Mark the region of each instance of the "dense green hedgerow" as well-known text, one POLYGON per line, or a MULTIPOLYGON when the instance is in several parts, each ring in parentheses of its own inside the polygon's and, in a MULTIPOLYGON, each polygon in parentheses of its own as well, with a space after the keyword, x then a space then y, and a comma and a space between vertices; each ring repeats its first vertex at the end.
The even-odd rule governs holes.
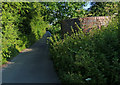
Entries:
POLYGON ((43 20, 44 16, 40 13, 44 11, 44 6, 40 3, 33 2, 35 3, 29 2, 3 2, 2 5, 2 34, 1 32, 2 38, 2 62, 3 64, 8 60, 15 56, 22 50, 30 46, 44 35, 45 31, 45 29, 48 25, 47 22, 46 22, 43 20))
POLYGON ((67 36, 63 39, 61 39, 59 35, 54 35, 53 38, 51 36, 50 50, 52 58, 54 62, 54 64, 60 79, 61 79, 62 83, 78 83, 83 84, 81 83, 87 84, 87 83, 91 85, 92 84, 98 84, 96 85, 102 84, 111 85, 117 83, 115 84, 119 84, 120 82, 120 56, 118 52, 119 50, 118 44, 119 46, 118 35, 118 31, 117 20, 115 20, 106 27, 104 27, 100 30, 94 30, 87 34, 86 36, 81 30, 80 32, 75 34, 75 33, 70 36, 67 36))

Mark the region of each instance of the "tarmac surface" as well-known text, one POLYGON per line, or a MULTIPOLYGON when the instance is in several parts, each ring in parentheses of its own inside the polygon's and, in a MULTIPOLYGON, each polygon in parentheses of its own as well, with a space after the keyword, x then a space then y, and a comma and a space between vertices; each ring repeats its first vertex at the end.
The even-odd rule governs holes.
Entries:
POLYGON ((53 66, 53 63, 51 59, 50 58, 49 53, 48 44, 46 44, 47 38, 47 34, 45 34, 42 39, 41 39, 29 48, 24 50, 24 51, 17 56, 12 59, 11 61, 12 63, 7 66, 8 67, 2 68, 2 83, 60 83, 60 81, 57 75, 53 66))

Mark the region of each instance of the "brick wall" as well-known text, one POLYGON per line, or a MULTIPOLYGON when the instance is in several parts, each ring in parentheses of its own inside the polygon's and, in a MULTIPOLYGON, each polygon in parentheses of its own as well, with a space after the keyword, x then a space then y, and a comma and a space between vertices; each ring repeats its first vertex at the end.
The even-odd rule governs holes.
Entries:
POLYGON ((61 30, 63 35, 64 33, 69 32, 71 34, 72 34, 71 29, 71 25, 74 30, 78 30, 78 29, 75 23, 75 21, 78 25, 83 31, 84 32, 88 32, 92 29, 96 29, 99 28, 100 30, 101 26, 105 25, 103 26, 107 26, 108 22, 109 22, 110 18, 109 16, 101 16, 97 17, 92 17, 78 18, 70 19, 66 19, 61 22, 61 30))

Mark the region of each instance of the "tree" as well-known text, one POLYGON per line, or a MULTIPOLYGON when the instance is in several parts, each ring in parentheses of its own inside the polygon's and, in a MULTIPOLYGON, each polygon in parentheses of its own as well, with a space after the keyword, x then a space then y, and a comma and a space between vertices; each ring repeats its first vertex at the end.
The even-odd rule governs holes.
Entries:
POLYGON ((45 30, 48 25, 49 24, 42 19, 46 16, 42 16, 41 13, 44 12, 44 6, 40 5, 42 4, 40 3, 33 2, 35 3, 29 2, 3 2, 2 5, 2 33, 1 31, 0 35, 2 35, 2 59, 4 64, 9 58, 16 56, 19 52, 27 47, 27 48, 31 45, 36 41, 42 37, 45 33, 45 30))
POLYGON ((114 13, 118 13, 118 4, 117 3, 119 2, 92 2, 91 4, 92 6, 87 10, 89 11, 88 16, 110 16, 114 14, 114 13))
POLYGON ((43 3, 42 3, 46 8, 45 7, 46 11, 44 11, 43 15, 47 15, 46 16, 44 19, 49 21, 51 23, 55 25, 58 23, 60 23, 61 20, 69 18, 77 17, 81 17, 85 12, 85 9, 84 11, 82 7, 85 5, 85 2, 45 2, 43 3), (81 10, 81 12, 79 13, 75 10, 81 10))

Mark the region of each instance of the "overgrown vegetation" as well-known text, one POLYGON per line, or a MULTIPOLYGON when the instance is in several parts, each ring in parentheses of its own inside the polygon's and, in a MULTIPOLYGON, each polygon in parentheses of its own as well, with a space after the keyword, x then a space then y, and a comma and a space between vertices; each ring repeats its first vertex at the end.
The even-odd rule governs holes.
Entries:
MULTIPOLYGON (((109 2, 97 2, 92 6, 88 12, 88 13, 82 8, 85 3, 86 2, 50 2, 33 3, 31 2, 3 2, 2 5, 2 32, 0 35, 2 35, 2 64, 6 63, 6 61, 17 55, 20 51, 30 46, 44 35, 46 26, 47 28, 48 26, 51 33, 52 33, 52 37, 50 37, 50 49, 51 57, 53 60, 56 71, 58 75, 62 82, 63 83, 68 83, 93 84, 103 84, 110 85, 114 84, 118 85, 120 82, 120 54, 119 56, 120 48, 119 50, 120 42, 119 38, 120 39, 118 34, 120 31, 118 28, 120 24, 118 26, 118 18, 116 18, 106 27, 102 27, 102 29, 100 30, 93 30, 87 34, 84 34, 81 29, 82 28, 79 28, 80 32, 74 32, 74 30, 72 30, 73 34, 70 36, 67 34, 64 35, 64 40, 61 36, 60 30, 61 30, 60 24, 61 20, 72 18, 88 16, 111 16, 115 13, 117 13, 117 2, 113 3, 109 2), (48 23, 52 25, 50 27, 48 23)), ((120 21, 120 15, 118 15, 119 19, 120 21)))
MULTIPOLYGON (((120 32, 118 28, 120 24, 119 23, 118 18, 120 21, 120 15, 118 14, 116 18, 106 27, 102 27, 102 29, 101 30, 97 29, 98 30, 93 30, 86 35, 81 31, 77 32, 79 33, 72 32, 74 33, 70 36, 67 34, 64 35, 64 39, 63 40, 59 34, 52 35, 54 36, 50 38, 51 42, 50 43, 50 51, 52 59, 53 59, 55 68, 58 75, 62 82, 63 83, 82 84, 86 84, 93 85, 91 84, 106 85, 112 85, 114 84, 118 85, 120 82, 120 57, 119 53, 120 51, 119 47, 120 45, 119 36, 119 32, 120 32)), ((84 16, 113 16, 114 13, 118 13, 118 2, 113 3, 99 2, 100 3, 95 3, 90 9, 90 11, 84 16), (109 10, 104 10, 107 9, 109 10), (102 9, 101 7, 102 5, 102 9), (100 13, 99 11, 100 9, 100 13)))
POLYGON ((118 13, 118 2, 91 2, 91 6, 92 5, 88 10, 89 11, 87 16, 110 16, 114 14, 114 13, 118 13))
POLYGON ((2 62, 3 64, 8 60, 15 56, 22 50, 30 46, 35 42, 42 37, 45 32, 45 28, 48 27, 48 23, 43 20, 44 16, 42 16, 41 11, 45 8, 43 8, 44 6, 40 3, 23 2, 5 2, 3 3, 2 4, 2 62))
POLYGON ((118 35, 118 27, 116 22, 118 22, 118 20, 114 20, 113 22, 108 25, 108 27, 103 27, 102 30, 96 30, 92 31, 87 35, 85 35, 82 31, 77 33, 74 33, 70 36, 67 35, 63 38, 65 39, 61 39, 59 35, 54 35, 53 38, 51 36, 51 46, 50 50, 52 58, 53 59, 56 70, 63 84, 64 83, 74 83, 92 84, 107 84, 105 85, 119 84, 120 82, 120 56, 118 52, 119 50, 118 44, 119 46, 118 35))
POLYGON ((45 32, 45 28, 50 26, 47 25, 51 23, 53 24, 50 29, 52 33, 53 34, 60 33, 60 19, 64 19, 69 17, 68 16, 72 17, 73 16, 78 16, 78 13, 74 14, 74 9, 76 10, 82 7, 82 4, 83 6, 85 2, 81 3, 77 3, 71 2, 70 3, 64 2, 50 2, 52 3, 46 2, 33 2, 35 3, 29 2, 3 2, 2 5, 2 34, 1 32, 2 38, 2 62, 3 64, 7 62, 6 61, 17 55, 20 51, 30 46, 36 41, 42 37, 45 32), (55 31, 55 27, 57 27, 56 29, 55 31), (69 12, 66 11, 70 10, 69 11, 69 12), (63 10, 66 9, 68 10, 63 10), (67 16, 66 14, 67 12, 67 16))

